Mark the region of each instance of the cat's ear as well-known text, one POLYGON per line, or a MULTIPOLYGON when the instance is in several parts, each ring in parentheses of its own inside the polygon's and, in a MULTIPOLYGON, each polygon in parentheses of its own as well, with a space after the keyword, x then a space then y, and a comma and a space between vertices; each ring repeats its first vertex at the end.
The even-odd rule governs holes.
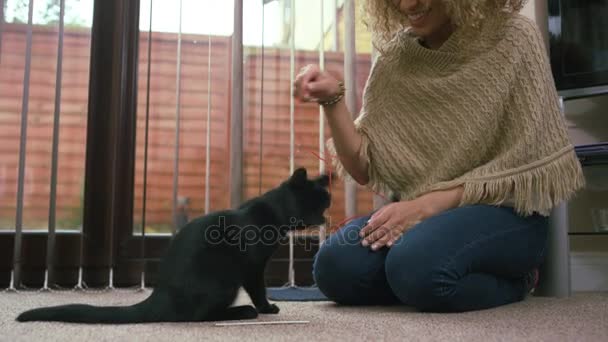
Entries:
POLYGON ((315 182, 323 187, 328 187, 330 182, 330 178, 329 175, 325 174, 323 174, 321 175, 315 179, 315 182))
POLYGON ((299 168, 294 171, 294 172, 290 178, 289 183, 296 186, 301 186, 305 184, 307 180, 307 172, 305 168, 299 168))

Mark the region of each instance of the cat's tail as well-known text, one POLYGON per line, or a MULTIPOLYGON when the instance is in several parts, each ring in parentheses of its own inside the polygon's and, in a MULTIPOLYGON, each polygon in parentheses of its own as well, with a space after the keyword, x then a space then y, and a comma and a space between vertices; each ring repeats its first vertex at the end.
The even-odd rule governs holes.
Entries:
POLYGON ((140 323, 156 321, 153 313, 159 311, 151 307, 153 305, 149 298, 144 301, 131 306, 112 306, 104 307, 81 304, 73 304, 41 308, 31 310, 21 313, 16 320, 20 322, 39 321, 72 322, 70 323, 96 323, 115 324, 140 323))

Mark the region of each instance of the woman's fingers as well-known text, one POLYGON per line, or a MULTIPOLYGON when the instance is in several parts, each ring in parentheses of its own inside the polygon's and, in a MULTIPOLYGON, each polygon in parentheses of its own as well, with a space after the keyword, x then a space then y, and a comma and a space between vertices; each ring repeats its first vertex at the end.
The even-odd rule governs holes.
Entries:
POLYGON ((390 221, 380 227, 376 229, 363 240, 362 245, 366 247, 371 245, 371 249, 375 251, 385 246, 390 247, 394 244, 397 239, 403 234, 404 228, 397 223, 390 221))
POLYGON ((394 234, 390 240, 386 243, 386 246, 390 248, 391 247, 392 247, 401 236, 403 233, 399 234, 394 234))
POLYGON ((396 239, 398 239, 402 232, 401 231, 398 227, 393 227, 395 228, 391 229, 385 234, 376 240, 372 245, 372 250, 377 250, 385 246, 389 247, 393 244, 396 239))
POLYGON ((338 78, 334 77, 332 72, 327 71, 323 71, 316 65, 310 64, 301 69, 294 82, 294 92, 293 96, 305 102, 316 101, 334 96, 339 90, 338 78))
POLYGON ((374 213, 371 215, 370 220, 374 220, 378 218, 383 215, 383 214, 389 207, 389 205, 385 205, 379 209, 374 213))
POLYGON ((296 93, 295 96, 304 101, 309 101, 311 97, 309 89, 309 84, 313 81, 319 76, 320 72, 319 68, 315 65, 308 65, 302 68, 295 81, 295 89, 296 93))
POLYGON ((420 223, 422 215, 416 208, 412 206, 412 202, 396 202, 385 206, 372 215, 366 225, 360 230, 360 236, 362 239, 362 245, 366 247, 370 245, 374 251, 384 246, 390 247, 394 245, 405 231, 420 223))
POLYGON ((371 233, 362 241, 362 246, 366 247, 371 245, 374 250, 378 241, 388 234, 389 236, 390 234, 390 227, 384 225, 382 226, 381 226, 376 229, 371 233))
POLYGON ((380 227, 387 221, 382 214, 382 212, 378 211, 380 212, 375 213, 368 221, 366 225, 361 229, 359 233, 360 237, 364 238, 370 234, 375 230, 380 227))
POLYGON ((331 97, 335 95, 339 89, 338 83, 335 79, 328 77, 321 77, 316 80, 309 82, 306 89, 309 95, 310 96, 317 99, 323 99, 331 97))

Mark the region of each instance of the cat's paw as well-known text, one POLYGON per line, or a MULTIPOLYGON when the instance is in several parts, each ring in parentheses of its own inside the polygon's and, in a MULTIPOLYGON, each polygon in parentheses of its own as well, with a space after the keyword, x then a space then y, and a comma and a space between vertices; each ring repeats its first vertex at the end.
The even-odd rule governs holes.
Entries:
POLYGON ((238 319, 254 319, 258 317, 258 313, 256 309, 252 306, 248 306, 250 305, 243 307, 243 308, 239 313, 241 317, 238 319))
POLYGON ((259 313, 266 314, 278 314, 280 310, 278 306, 274 304, 268 304, 268 305, 262 308, 258 309, 259 313))

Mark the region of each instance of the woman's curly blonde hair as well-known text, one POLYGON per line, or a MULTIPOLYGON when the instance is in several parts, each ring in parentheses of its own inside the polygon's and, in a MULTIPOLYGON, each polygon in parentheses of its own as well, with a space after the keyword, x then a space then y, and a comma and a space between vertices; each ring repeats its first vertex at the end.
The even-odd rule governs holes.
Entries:
MULTIPOLYGON (((477 26, 485 18, 496 15, 509 14, 520 11, 524 6, 528 0, 441 0, 454 24, 459 27, 466 26, 477 26)), ((408 25, 407 17, 400 13, 394 0, 360 0, 364 23, 376 38, 382 41, 389 41, 395 33, 408 25)))

